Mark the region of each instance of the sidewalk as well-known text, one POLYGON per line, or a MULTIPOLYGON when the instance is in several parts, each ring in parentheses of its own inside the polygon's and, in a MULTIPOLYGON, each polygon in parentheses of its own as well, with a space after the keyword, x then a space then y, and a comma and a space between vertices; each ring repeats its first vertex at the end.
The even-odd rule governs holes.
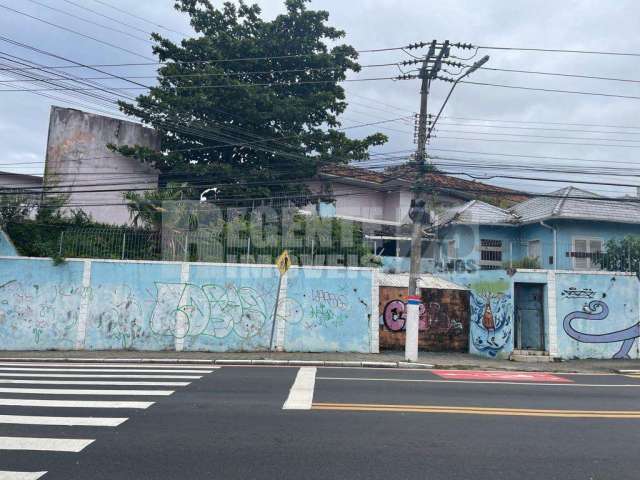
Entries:
MULTIPOLYGON (((62 361, 66 359, 85 360, 105 360, 109 361, 142 359, 148 361, 152 359, 187 362, 191 360, 206 360, 210 361, 271 360, 286 362, 351 362, 347 366, 371 366, 375 363, 388 367, 405 367, 404 362, 403 352, 386 352, 379 354, 337 353, 300 353, 278 352, 217 353, 209 352, 179 352, 172 351, 158 352, 124 351, 112 351, 17 351, 0 351, 0 361, 10 359, 49 359, 62 361)), ((538 363, 523 363, 504 360, 494 360, 463 353, 420 352, 419 363, 422 368, 467 369, 563 372, 590 373, 609 373, 621 369, 640 369, 640 360, 575 360, 560 362, 538 363)))

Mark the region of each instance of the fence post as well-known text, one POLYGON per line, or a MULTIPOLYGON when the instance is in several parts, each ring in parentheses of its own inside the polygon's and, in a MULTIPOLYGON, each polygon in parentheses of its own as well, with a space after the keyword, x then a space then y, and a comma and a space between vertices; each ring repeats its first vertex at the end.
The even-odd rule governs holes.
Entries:
POLYGON ((311 264, 314 265, 315 265, 314 257, 315 251, 315 238, 312 238, 311 243, 311 264))
POLYGON ((189 252, 189 232, 187 231, 185 235, 184 255, 184 262, 188 262, 189 258, 188 254, 189 252))
POLYGON ((124 232, 123 235, 122 244, 122 248, 121 259, 124 260, 125 258, 125 254, 126 236, 126 232, 124 232))
POLYGON ((60 235, 59 244, 59 251, 58 255, 61 256, 62 256, 63 246, 64 230, 62 230, 60 235))
POLYGON ((245 263, 250 263, 249 261, 251 242, 251 238, 252 237, 248 236, 247 241, 247 246, 245 263))

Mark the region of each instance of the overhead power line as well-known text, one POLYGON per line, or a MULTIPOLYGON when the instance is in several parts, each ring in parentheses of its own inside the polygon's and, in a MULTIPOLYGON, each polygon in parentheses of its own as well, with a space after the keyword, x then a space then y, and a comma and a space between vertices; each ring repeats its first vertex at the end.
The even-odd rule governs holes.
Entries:
POLYGON ((489 67, 481 67, 481 70, 485 70, 501 72, 526 74, 548 76, 554 76, 572 78, 590 79, 597 80, 612 81, 630 83, 640 83, 640 80, 634 79, 627 79, 615 77, 596 76, 592 75, 576 74, 563 73, 526 70, 489 67))
POLYGON ((443 119, 449 119, 469 121, 477 121, 499 123, 533 124, 540 125, 549 125, 572 126, 594 127, 611 128, 633 129, 640 130, 640 126, 634 126, 615 124, 574 123, 570 122, 537 121, 533 120, 502 119, 493 119, 472 117, 442 116, 443 119))
POLYGON ((119 50, 144 59, 152 60, 152 58, 138 53, 134 51, 117 45, 80 32, 47 20, 29 14, 0 3, 0 8, 4 9, 48 25, 59 29, 82 37, 112 48, 119 50))
POLYGON ((70 0, 63 0, 63 1, 80 9, 84 10, 111 21, 117 23, 144 34, 150 36, 151 33, 132 24, 123 21, 114 17, 109 16, 74 1, 70 0))
MULTIPOLYGON (((334 71, 342 70, 341 68, 325 67, 320 67, 316 68, 304 68, 273 70, 251 71, 244 71, 217 73, 191 73, 167 75, 163 74, 161 78, 192 78, 225 77, 229 77, 249 75, 260 75, 290 73, 306 73, 311 72, 334 71)), ((160 75, 156 74, 154 75, 128 75, 126 79, 157 79, 160 75)), ((378 68, 394 66, 398 63, 387 63, 384 64, 360 65, 360 68, 378 68)), ((76 80, 109 80, 114 78, 111 76, 104 76, 100 77, 97 76, 93 77, 77 77, 76 80)), ((0 83, 17 82, 28 82, 31 80, 19 79, 10 79, 12 80, 0 81, 0 83)), ((59 80, 59 77, 48 77, 40 79, 42 81, 59 80)), ((0 74, 4 74, 3 69, 0 69, 0 74)))
POLYGON ((92 25, 133 38, 150 44, 154 44, 149 38, 145 38, 132 34, 129 32, 105 25, 83 17, 74 14, 58 8, 48 5, 37 0, 26 0, 32 3, 48 9, 92 25))
POLYGON ((127 10, 122 9, 115 6, 103 0, 92 0, 97 3, 113 10, 131 17, 153 26, 160 28, 164 30, 181 36, 186 37, 191 35, 154 22, 142 16, 133 13, 127 10))
POLYGON ((598 55, 625 56, 640 57, 640 53, 636 52, 605 51, 573 49, 556 49, 544 48, 522 47, 489 46, 480 45, 475 47, 479 49, 492 50, 500 50, 523 51, 536 52, 559 53, 581 54, 598 55))
MULTIPOLYGON (((214 85, 180 86, 172 86, 171 89, 182 90, 188 90, 228 88, 246 88, 287 86, 288 87, 302 85, 332 83, 352 82, 381 81, 398 80, 398 77, 372 77, 370 78, 364 78, 337 80, 336 79, 326 80, 302 81, 279 81, 264 83, 244 83, 236 84, 214 85)), ((0 92, 27 92, 50 91, 86 91, 99 90, 101 87, 62 87, 60 88, 10 89, 0 89, 0 92)), ((158 87, 145 85, 140 87, 105 87, 115 91, 132 91, 152 89, 158 87)))
POLYGON ((523 90, 534 91, 538 91, 554 93, 575 94, 579 95, 596 96, 625 99, 640 100, 640 96, 612 94, 601 92, 578 91, 574 90, 568 90, 544 88, 531 87, 511 85, 499 84, 486 82, 468 81, 460 81, 460 83, 475 85, 498 87, 502 88, 523 90))

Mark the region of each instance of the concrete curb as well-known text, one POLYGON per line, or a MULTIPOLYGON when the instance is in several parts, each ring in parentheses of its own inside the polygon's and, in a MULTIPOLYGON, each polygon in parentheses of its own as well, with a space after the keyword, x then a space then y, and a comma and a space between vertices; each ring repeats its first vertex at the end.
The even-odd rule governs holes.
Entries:
POLYGON ((161 363, 170 364, 187 364, 237 366, 278 366, 297 367, 308 366, 346 368, 400 368, 423 369, 433 369, 434 365, 424 363, 368 361, 338 361, 304 360, 248 359, 181 359, 171 358, 167 359, 151 358, 129 358, 125 359, 111 358, 90 358, 60 357, 62 358, 48 357, 41 358, 33 357, 28 358, 22 357, 10 357, 6 358, 0 358, 0 362, 13 362, 68 363, 94 363, 98 365, 105 363, 120 363, 124 364, 139 363, 157 364, 161 363))
POLYGON ((621 374, 640 374, 640 369, 615 369, 614 372, 621 374))

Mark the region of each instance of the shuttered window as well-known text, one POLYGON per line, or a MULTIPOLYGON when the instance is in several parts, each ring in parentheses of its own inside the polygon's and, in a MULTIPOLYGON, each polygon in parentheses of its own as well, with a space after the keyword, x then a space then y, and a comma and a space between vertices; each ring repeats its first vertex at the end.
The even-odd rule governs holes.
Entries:
POLYGON ((598 261, 603 249, 603 242, 601 239, 593 238, 573 238, 573 249, 571 253, 571 256, 573 260, 573 270, 595 270, 599 269, 599 265, 598 261))

